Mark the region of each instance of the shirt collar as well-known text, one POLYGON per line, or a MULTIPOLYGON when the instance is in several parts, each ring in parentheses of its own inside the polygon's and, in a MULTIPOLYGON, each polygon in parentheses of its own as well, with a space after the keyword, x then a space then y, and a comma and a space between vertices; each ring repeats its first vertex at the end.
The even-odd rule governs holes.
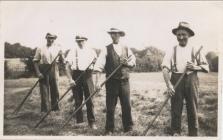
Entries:
POLYGON ((55 44, 54 42, 52 45, 48 47, 46 44, 45 47, 47 49, 53 48, 55 45, 55 44))
POLYGON ((84 46, 81 50, 79 46, 76 46, 76 50, 81 51, 87 50, 88 49, 87 46, 84 46))
POLYGON ((121 43, 116 44, 112 43, 113 46, 116 47, 121 46, 121 43))
POLYGON ((189 43, 184 47, 183 47, 178 44, 177 46, 178 48, 182 48, 183 50, 183 48, 187 49, 191 49, 192 48, 190 44, 189 43))

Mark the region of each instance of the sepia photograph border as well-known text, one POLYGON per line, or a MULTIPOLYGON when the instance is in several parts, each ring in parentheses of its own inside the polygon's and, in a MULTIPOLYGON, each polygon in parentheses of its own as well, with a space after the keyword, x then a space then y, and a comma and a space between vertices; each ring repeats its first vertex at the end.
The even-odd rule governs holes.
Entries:
MULTIPOLYGON (((154 140, 170 140, 174 139, 179 140, 177 139, 188 140, 201 140, 199 139, 206 140, 219 140, 223 138, 222 127, 222 119, 223 115, 222 108, 222 90, 223 84, 222 86, 223 80, 222 72, 223 70, 223 53, 222 55, 223 45, 223 28, 219 29, 220 31, 221 29, 221 34, 219 34, 221 40, 218 40, 219 60, 218 65, 219 63, 218 78, 218 115, 218 119, 217 136, 215 137, 181 137, 161 136, 5 136, 3 135, 4 123, 4 81, 4 59, 5 61, 4 52, 5 52, 4 47, 5 40, 4 39, 4 34, 1 29, 2 27, 2 21, 1 14, 2 12, 1 3, 5 1, 0 1, 0 43, 2 47, 0 47, 1 51, 0 58, 0 74, 1 82, 0 87, 1 91, 0 100, 0 129, 0 139, 11 139, 9 140, 19 139, 23 140, 24 139, 30 139, 34 140, 41 139, 52 139, 56 140, 63 139, 69 140, 67 139, 95 140, 114 139, 127 139, 154 140)), ((222 24, 223 22, 223 9, 221 14, 222 18, 222 24)), ((221 2, 221 6, 223 7, 223 2, 221 2)), ((92 1, 94 2, 100 2, 102 1, 92 1)), ((93 2, 91 1, 86 1, 90 3, 93 2)), ((123 2, 129 2, 127 1, 120 1, 123 2)), ((113 2, 117 2, 119 1, 115 1, 113 2)), ((143 2, 145 1, 141 1, 139 2, 143 2)), ((163 1, 158 1, 161 2, 163 1)), ((189 1, 192 2, 194 1, 189 1)))

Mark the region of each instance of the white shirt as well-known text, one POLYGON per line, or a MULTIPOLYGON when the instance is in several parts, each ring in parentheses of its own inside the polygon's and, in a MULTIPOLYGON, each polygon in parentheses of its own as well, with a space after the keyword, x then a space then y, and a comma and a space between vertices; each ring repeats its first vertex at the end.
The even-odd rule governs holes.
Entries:
MULTIPOLYGON (((94 69, 97 71, 101 71, 99 72, 103 71, 106 63, 107 49, 108 48, 104 48, 104 50, 103 48, 99 56, 97 61, 96 62, 94 69)), ((119 56, 121 56, 123 52, 123 49, 127 46, 125 46, 121 44, 112 44, 115 51, 118 55, 119 56)), ((130 56, 131 54, 130 61, 128 61, 128 65, 131 66, 135 66, 136 64, 136 59, 134 55, 131 50, 127 47, 128 51, 128 56, 130 56)))
MULTIPOLYGON (((183 73, 185 68, 187 64, 187 62, 191 62, 192 60, 192 49, 194 49, 193 52, 194 50, 194 55, 196 54, 198 50, 196 50, 198 49, 189 45, 185 46, 186 47, 182 47, 178 45, 177 44, 176 53, 176 66, 178 71, 176 72, 179 73, 183 73)), ((174 48, 175 47, 171 48, 170 52, 167 52, 164 57, 163 61, 161 65, 163 67, 168 67, 166 68, 171 69, 171 61, 173 65, 174 63, 174 48)), ((200 58, 201 63, 205 69, 209 69, 204 65, 207 65, 207 62, 203 54, 201 53, 200 52, 200 56, 201 60, 200 58)), ((196 64, 196 61, 195 62, 196 64)))
MULTIPOLYGON (((78 66, 78 70, 82 70, 84 71, 89 65, 93 60, 93 59, 97 57, 96 52, 92 49, 91 49, 86 46, 85 46, 81 49, 78 47, 72 48, 68 53, 67 58, 66 56, 65 61, 69 63, 71 65, 71 69, 76 71, 78 66), (77 51, 77 56, 76 54, 77 51)), ((92 69, 93 67, 91 66, 90 68, 92 69)))
POLYGON ((49 47, 45 45, 41 47, 37 48, 35 55, 33 59, 33 61, 39 61, 40 64, 51 64, 52 62, 58 54, 61 49, 61 46, 58 44, 53 43, 50 47, 49 47))

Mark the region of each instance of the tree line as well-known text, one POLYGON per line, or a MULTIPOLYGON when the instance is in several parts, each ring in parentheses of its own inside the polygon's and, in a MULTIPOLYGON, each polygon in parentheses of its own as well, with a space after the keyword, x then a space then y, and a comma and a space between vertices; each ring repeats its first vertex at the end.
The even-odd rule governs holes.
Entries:
MULTIPOLYGON (((163 58, 165 54, 164 52, 160 50, 153 46, 148 46, 141 50, 139 50, 135 48, 131 48, 131 49, 133 53, 136 57, 136 66, 133 70, 133 71, 138 72, 156 72, 161 70, 161 65, 163 58)), ((5 42, 5 58, 26 58, 24 62, 26 64, 26 68, 31 72, 35 71, 34 70, 32 60, 35 53, 36 49, 32 49, 29 47, 24 46, 19 43, 11 44, 7 42, 5 42)), ((210 70, 213 71, 218 72, 218 54, 214 52, 208 52, 206 55, 206 57, 210 67, 210 70)), ((64 74, 64 65, 60 65, 59 67, 61 75, 62 74, 64 74)), ((98 56, 99 55, 101 51, 100 49, 94 49, 98 56)), ((69 51, 66 51, 65 54, 69 53, 69 51)))

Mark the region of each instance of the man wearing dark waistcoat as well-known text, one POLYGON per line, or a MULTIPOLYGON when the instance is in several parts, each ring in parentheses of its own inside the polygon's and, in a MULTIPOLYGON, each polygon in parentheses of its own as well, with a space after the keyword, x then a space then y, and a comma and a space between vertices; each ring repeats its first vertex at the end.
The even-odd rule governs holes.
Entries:
POLYGON ((196 48, 192 46, 188 43, 188 39, 194 35, 194 33, 187 22, 180 22, 178 27, 173 29, 172 32, 177 38, 179 44, 170 49, 170 52, 167 52, 163 60, 162 65, 164 78, 167 86, 168 92, 171 97, 171 127, 173 136, 179 136, 181 132, 181 120, 183 105, 183 101, 185 98, 187 112, 189 136, 197 136, 198 134, 198 91, 199 83, 197 75, 197 72, 208 72, 209 70, 208 64, 204 56, 201 51, 196 50, 196 48), (185 69, 187 69, 187 72, 178 86, 174 91, 173 85, 175 85, 179 78, 181 76, 185 69), (169 76, 169 72, 172 72, 171 77, 169 76))
MULTIPOLYGON (((76 41, 78 46, 76 48, 74 47, 70 50, 65 60, 66 60, 66 73, 68 77, 70 84, 70 86, 72 86, 73 95, 75 102, 75 107, 76 109, 82 104, 84 95, 85 99, 89 97, 93 92, 94 91, 94 87, 92 77, 92 71, 93 67, 91 64, 91 66, 85 73, 84 72, 89 65, 97 56, 95 51, 87 46, 85 44, 88 39, 86 37, 80 36, 76 36, 76 41), (83 73, 84 73, 80 79, 76 84, 75 81, 82 73, 83 73)), ((89 127, 92 129, 97 129, 95 122, 94 108, 92 99, 91 99, 86 103, 87 111, 87 116, 89 127)), ((83 113, 81 108, 76 115, 76 119, 78 125, 83 124, 83 113)))
POLYGON ((105 132, 106 134, 113 133, 114 129, 114 117, 115 109, 117 102, 118 98, 120 99, 122 114, 122 120, 124 131, 125 132, 132 130, 133 123, 132 118, 131 112, 130 97, 129 75, 129 68, 131 68, 135 66, 135 57, 130 49, 126 46, 120 43, 119 38, 125 36, 125 34, 123 31, 113 28, 112 27, 108 33, 109 33, 111 37, 113 42, 104 49, 102 51, 95 65, 95 71, 97 71, 96 76, 96 81, 95 83, 97 88, 99 87, 98 80, 99 76, 100 76, 99 72, 102 72, 104 69, 107 77, 121 64, 123 64, 123 65, 111 78, 105 85, 106 89, 106 106, 107 110, 106 115, 106 121, 105 132), (128 56, 131 56, 128 62, 125 62, 128 56))

